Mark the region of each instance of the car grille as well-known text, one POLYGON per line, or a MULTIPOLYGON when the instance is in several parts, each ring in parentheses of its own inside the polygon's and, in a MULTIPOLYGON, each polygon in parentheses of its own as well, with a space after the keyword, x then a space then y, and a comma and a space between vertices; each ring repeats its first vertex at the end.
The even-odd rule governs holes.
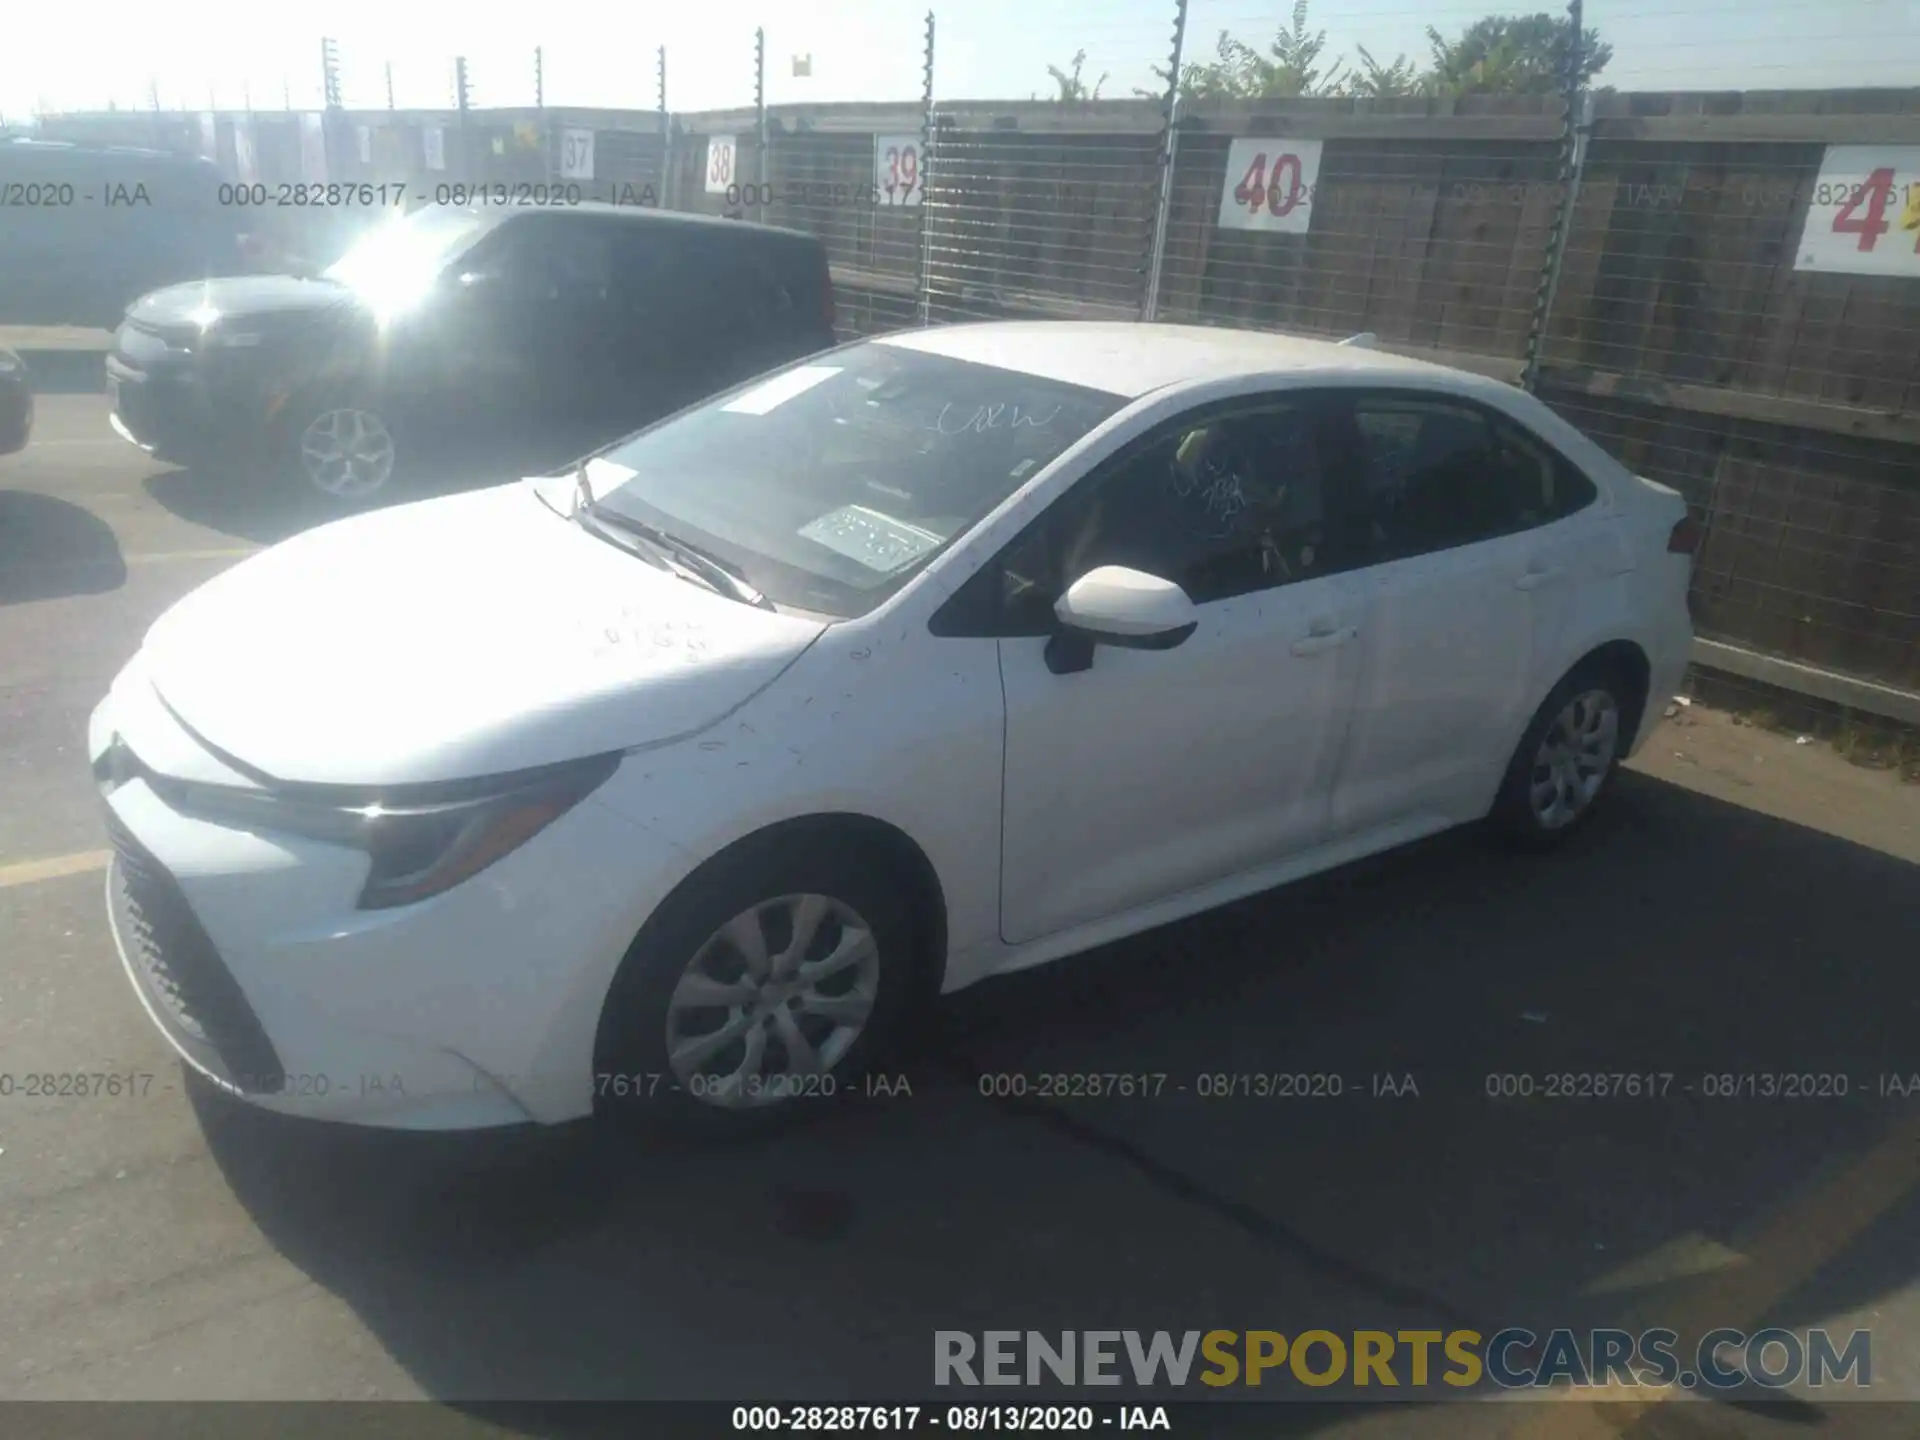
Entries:
POLYGON ((134 370, 145 370, 157 362, 165 362, 170 356, 186 353, 186 340, 127 322, 121 325, 115 336, 115 353, 134 370))
POLYGON ((117 856, 115 892, 117 915, 131 958, 146 979, 148 992, 186 1038, 212 1054, 222 1078, 244 1092, 272 1093, 284 1084, 284 1070, 273 1045, 175 879, 109 810, 106 824, 117 856))

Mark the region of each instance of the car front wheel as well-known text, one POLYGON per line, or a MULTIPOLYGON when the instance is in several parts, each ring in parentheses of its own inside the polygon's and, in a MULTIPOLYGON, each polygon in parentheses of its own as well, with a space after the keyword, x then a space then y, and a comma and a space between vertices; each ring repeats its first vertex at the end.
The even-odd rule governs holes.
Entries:
POLYGON ((368 504, 387 493, 393 485, 399 454, 391 422, 374 404, 357 396, 326 397, 299 405, 282 428, 282 453, 311 492, 334 504, 352 506, 368 504))
POLYGON ((629 1120, 658 1120, 710 1130, 751 1126, 844 1102, 880 1058, 906 1004, 915 932, 899 886, 882 867, 849 850, 802 840, 703 872, 666 902, 636 941, 609 996, 596 1049, 594 1091, 600 1112, 629 1120))

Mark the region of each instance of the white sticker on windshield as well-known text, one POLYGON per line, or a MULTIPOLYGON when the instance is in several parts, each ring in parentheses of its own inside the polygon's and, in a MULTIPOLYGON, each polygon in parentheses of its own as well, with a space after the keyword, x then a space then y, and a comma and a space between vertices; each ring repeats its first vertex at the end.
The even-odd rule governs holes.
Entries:
POLYGON ((892 573, 939 546, 946 538, 861 505, 849 505, 819 517, 799 531, 799 535, 824 546, 878 574, 892 573))
POLYGON ((841 372, 842 367, 804 366, 775 377, 743 394, 721 408, 724 412, 753 415, 764 415, 785 402, 811 389, 841 372))

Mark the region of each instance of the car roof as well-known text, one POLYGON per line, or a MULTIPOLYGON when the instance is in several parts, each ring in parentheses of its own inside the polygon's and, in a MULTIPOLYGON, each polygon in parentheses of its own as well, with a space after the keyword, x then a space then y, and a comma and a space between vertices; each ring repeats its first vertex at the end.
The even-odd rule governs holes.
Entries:
POLYGON ((876 342, 996 367, 1133 399, 1174 384, 1266 374, 1335 378, 1362 383, 1414 383, 1468 394, 1505 392, 1512 388, 1482 376, 1357 345, 1244 330, 1141 322, 1037 321, 963 324, 878 336, 876 342))
MULTIPOLYGON (((819 249, 823 245, 818 237, 799 230, 728 219, 721 217, 664 210, 653 206, 616 204, 605 202, 584 201, 559 207, 529 207, 527 212, 551 216, 595 216, 617 218, 628 223, 683 228, 691 231, 704 230, 765 237, 769 240, 819 249)), ((509 210, 501 213, 511 216, 514 212, 509 210)))

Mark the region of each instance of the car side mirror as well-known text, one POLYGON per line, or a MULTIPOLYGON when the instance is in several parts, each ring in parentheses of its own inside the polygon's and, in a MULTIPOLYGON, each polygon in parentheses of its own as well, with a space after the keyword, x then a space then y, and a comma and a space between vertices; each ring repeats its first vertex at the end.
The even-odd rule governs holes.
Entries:
POLYGON ((1095 646, 1102 644, 1131 649, 1166 650, 1182 644, 1198 627, 1198 611, 1185 591, 1172 581, 1127 567, 1103 566, 1088 572, 1073 583, 1054 605, 1057 630, 1048 642, 1044 657, 1052 674, 1074 673, 1091 668, 1095 646))

